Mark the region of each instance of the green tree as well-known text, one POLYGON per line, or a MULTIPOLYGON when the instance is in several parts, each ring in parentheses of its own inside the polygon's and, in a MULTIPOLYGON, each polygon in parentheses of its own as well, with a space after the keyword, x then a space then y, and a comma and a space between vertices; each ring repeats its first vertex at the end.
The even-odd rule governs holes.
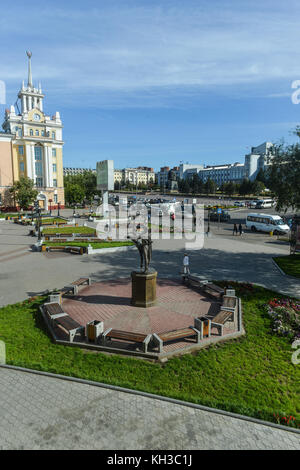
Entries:
MULTIPOLYGON (((269 166, 267 172, 268 182, 268 186, 274 194, 277 200, 276 209, 287 211, 290 206, 294 210, 300 210, 300 147, 299 143, 291 145, 282 144, 275 146, 275 154, 273 157, 269 157, 269 166)), ((300 129, 298 126, 294 133, 300 137, 300 129)))
POLYGON ((260 181, 254 180, 252 183, 252 194, 257 195, 257 196, 261 194, 264 190, 265 189, 265 185, 264 183, 260 181))
POLYGON ((15 183, 9 190, 13 198, 15 203, 16 203, 23 209, 25 209, 32 205, 38 195, 38 191, 34 189, 34 181, 27 177, 21 177, 20 180, 15 183))
POLYGON ((68 205, 79 204, 85 199, 85 193, 84 189, 81 185, 72 183, 68 184, 65 188, 65 198, 66 202, 68 205))
POLYGON ((204 190, 207 195, 210 194, 214 194, 216 191, 216 185, 214 181, 209 177, 205 183, 204 186, 204 190))
POLYGON ((239 194, 243 196, 245 196, 249 194, 251 194, 252 190, 252 185, 250 180, 246 178, 245 177, 239 187, 239 194))
POLYGON ((236 189, 235 182, 234 184, 231 180, 230 182, 224 184, 224 190, 225 194, 229 195, 227 196, 231 196, 235 193, 236 189))

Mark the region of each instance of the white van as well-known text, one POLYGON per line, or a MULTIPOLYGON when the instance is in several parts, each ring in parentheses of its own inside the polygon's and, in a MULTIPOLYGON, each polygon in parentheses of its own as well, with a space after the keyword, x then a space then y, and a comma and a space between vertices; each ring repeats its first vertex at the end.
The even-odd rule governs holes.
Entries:
POLYGON ((246 227, 254 232, 259 231, 268 232, 272 232, 276 235, 288 233, 290 229, 289 227, 283 220, 280 216, 260 213, 248 213, 246 220, 246 227))
POLYGON ((257 209, 270 208, 274 206, 275 202, 271 199, 262 199, 257 201, 256 206, 255 208, 257 209))

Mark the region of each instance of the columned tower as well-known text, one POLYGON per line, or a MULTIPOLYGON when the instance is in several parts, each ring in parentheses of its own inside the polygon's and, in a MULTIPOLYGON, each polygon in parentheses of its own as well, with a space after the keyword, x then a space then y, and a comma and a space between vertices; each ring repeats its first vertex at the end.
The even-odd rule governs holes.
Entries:
MULTIPOLYGON (((64 207, 63 162, 62 122, 58 111, 51 117, 43 112, 43 95, 40 83, 37 89, 33 84, 31 60, 33 54, 27 50, 28 64, 28 78, 26 87, 23 80, 21 89, 18 94, 21 104, 21 113, 17 114, 15 107, 11 106, 5 112, 5 119, 3 125, 4 133, 0 133, 0 141, 10 141, 10 149, 11 155, 1 156, 0 163, 0 171, 5 158, 5 173, 8 174, 7 167, 11 161, 12 184, 23 176, 33 179, 36 187, 39 191, 38 197, 43 207, 47 210, 50 199, 53 208, 59 202, 64 207)), ((0 182, 0 194, 1 192, 1 180, 0 182)))

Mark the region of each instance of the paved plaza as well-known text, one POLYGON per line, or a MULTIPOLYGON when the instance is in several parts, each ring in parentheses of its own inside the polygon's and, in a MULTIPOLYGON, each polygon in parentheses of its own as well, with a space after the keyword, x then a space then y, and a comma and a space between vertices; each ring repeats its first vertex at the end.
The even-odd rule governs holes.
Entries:
POLYGON ((223 450, 257 450, 261 449, 300 450, 300 434, 209 411, 172 402, 117 390, 4 368, 0 368, 0 394, 1 398, 0 417, 0 449, 25 449, 43 450, 48 449, 137 450, 223 450))
MULTIPOLYGON (((158 279, 156 288, 157 294, 157 302, 155 306, 144 308, 131 305, 131 279, 119 279, 117 280, 104 281, 80 288, 79 294, 68 297, 64 297, 62 307, 65 312, 78 323, 84 326, 89 322, 95 320, 102 321, 104 325, 104 331, 110 328, 148 335, 154 333, 160 334, 165 332, 187 328, 194 325, 194 319, 205 315, 209 318, 214 317, 219 311, 222 304, 184 285, 179 280, 165 279, 158 279)), ((170 353, 198 345, 194 336, 172 342, 165 343, 161 352, 170 353)), ((68 340, 68 335, 56 327, 56 336, 61 339, 68 340)), ((223 327, 223 335, 230 334, 236 330, 231 327, 223 327)), ((126 343, 114 340, 112 345, 125 347, 126 343)), ((217 339, 218 332, 216 328, 212 326, 212 333, 217 339)), ((136 344, 127 345, 128 350, 136 349, 136 344)))
MULTIPOLYGON (((20 226, 8 221, 0 222, 0 259, 1 267, 0 278, 1 282, 0 299, 0 306, 17 302, 48 289, 59 288, 83 276, 91 277, 93 281, 98 281, 128 277, 130 271, 138 268, 139 257, 135 250, 130 250, 126 252, 79 256, 66 253, 47 253, 43 254, 31 251, 30 246, 36 239, 28 235, 28 227, 20 226)), ((242 239, 238 237, 224 238, 213 234, 211 238, 205 237, 203 249, 190 251, 191 272, 196 273, 205 279, 222 279, 253 282, 274 290, 300 298, 300 280, 283 275, 271 260, 273 256, 287 255, 290 249, 284 245, 279 245, 273 242, 258 244, 249 243, 246 238, 242 239)), ((156 269, 161 277, 180 277, 180 273, 185 245, 183 240, 158 240, 154 242, 152 266, 156 269)))
MULTIPOLYGON (((213 449, 300 449, 300 436, 296 433, 218 413, 123 391, 44 376, 0 367, 0 448, 5 449, 148 449, 152 450, 213 449)), ((95 283, 117 278, 126 284, 129 272, 138 266, 138 253, 133 250, 127 252, 84 256, 54 253, 33 253, 29 246, 36 240, 28 235, 28 228, 5 221, 0 224, 0 279, 1 283, 0 306, 21 301, 28 297, 49 289, 59 288, 82 276, 90 276, 95 283)), ((284 275, 277 269, 272 260, 273 256, 288 254, 288 247, 272 243, 250 243, 247 239, 224 238, 212 233, 212 237, 206 237, 203 249, 189 251, 192 271, 204 278, 254 282, 277 291, 300 297, 300 281, 284 275)), ((180 271, 185 246, 183 241, 158 240, 154 242, 153 267, 157 269, 161 278, 180 279, 180 271)))

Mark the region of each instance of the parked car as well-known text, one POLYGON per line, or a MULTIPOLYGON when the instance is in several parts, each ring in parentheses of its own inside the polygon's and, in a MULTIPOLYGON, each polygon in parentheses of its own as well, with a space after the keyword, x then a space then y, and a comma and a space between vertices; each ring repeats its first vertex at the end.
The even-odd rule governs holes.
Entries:
POLYGON ((241 201, 235 201, 234 204, 234 206, 239 207, 243 207, 245 206, 245 202, 241 201))
POLYGON ((230 220, 230 215, 228 211, 224 210, 222 210, 222 211, 219 215, 217 211, 211 211, 210 216, 210 220, 212 221, 216 221, 225 222, 229 220, 230 220))

